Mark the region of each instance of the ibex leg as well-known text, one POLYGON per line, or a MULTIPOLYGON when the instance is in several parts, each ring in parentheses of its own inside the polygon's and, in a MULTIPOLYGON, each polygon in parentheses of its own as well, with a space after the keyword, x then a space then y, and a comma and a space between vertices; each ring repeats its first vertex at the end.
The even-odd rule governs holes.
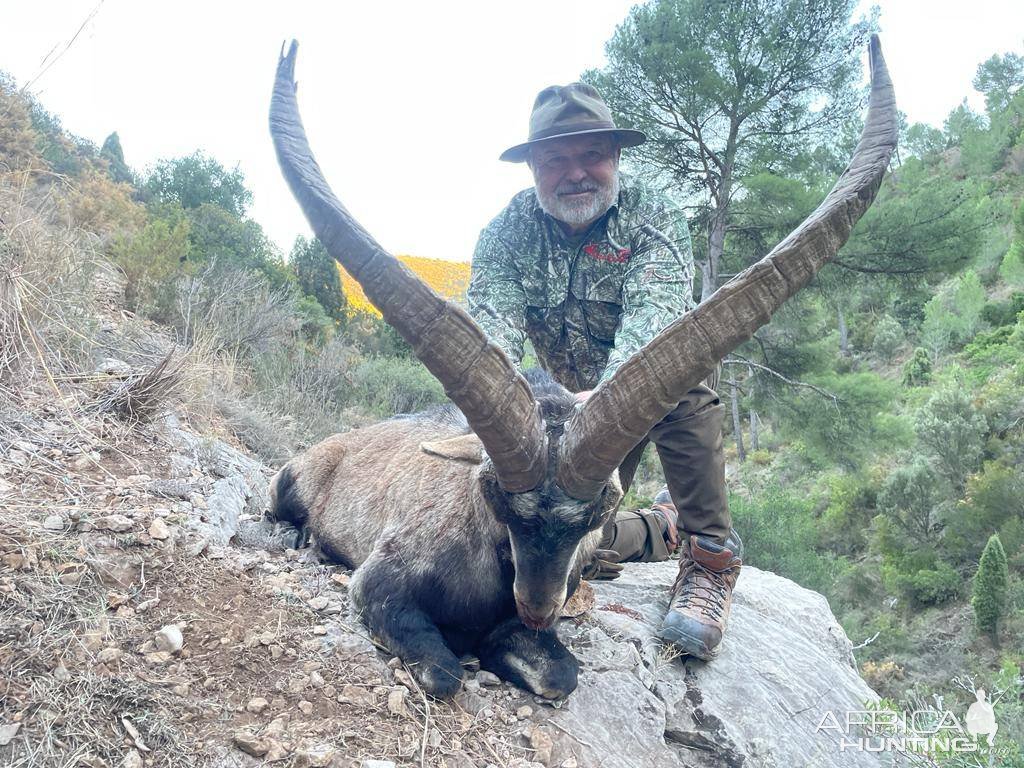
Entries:
POLYGON ((408 665, 419 683, 427 693, 440 698, 450 698, 461 688, 462 670, 459 660, 447 645, 438 627, 422 609, 408 600, 397 576, 382 575, 377 571, 364 572, 365 564, 356 573, 362 576, 353 596, 364 621, 375 639, 388 647, 390 651, 408 665))

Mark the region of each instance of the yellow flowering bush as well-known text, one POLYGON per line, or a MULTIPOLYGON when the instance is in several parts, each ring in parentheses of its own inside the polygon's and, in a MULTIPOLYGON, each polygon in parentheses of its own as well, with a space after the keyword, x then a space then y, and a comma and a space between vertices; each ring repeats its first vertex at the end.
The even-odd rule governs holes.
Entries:
MULTIPOLYGON (((464 300, 470 277, 470 264, 466 262, 455 262, 437 259, 407 255, 400 255, 396 257, 443 297, 459 302, 464 300)), ((347 299, 349 314, 363 312, 379 317, 380 313, 367 298, 358 282, 343 268, 338 266, 341 277, 343 290, 347 299)))

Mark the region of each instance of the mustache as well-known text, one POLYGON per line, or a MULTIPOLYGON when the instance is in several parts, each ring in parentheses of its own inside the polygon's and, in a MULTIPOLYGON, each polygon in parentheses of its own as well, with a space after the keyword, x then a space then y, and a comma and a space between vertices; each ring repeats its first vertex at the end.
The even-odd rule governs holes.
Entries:
POLYGON ((578 194, 583 193, 595 192, 600 189, 600 185, 593 181, 585 181, 577 183, 567 181, 562 183, 555 189, 555 194, 560 195, 578 194))

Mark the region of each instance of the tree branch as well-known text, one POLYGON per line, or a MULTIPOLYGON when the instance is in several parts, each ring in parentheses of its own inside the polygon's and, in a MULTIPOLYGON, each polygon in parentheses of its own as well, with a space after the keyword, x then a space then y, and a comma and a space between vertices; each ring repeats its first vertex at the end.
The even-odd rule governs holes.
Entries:
POLYGON ((810 383, 790 379, 774 369, 750 360, 734 353, 733 358, 727 358, 722 361, 722 365, 745 366, 755 368, 765 372, 777 378, 787 385, 797 388, 806 388, 811 390, 831 401, 834 407, 839 408, 840 399, 837 395, 810 383))

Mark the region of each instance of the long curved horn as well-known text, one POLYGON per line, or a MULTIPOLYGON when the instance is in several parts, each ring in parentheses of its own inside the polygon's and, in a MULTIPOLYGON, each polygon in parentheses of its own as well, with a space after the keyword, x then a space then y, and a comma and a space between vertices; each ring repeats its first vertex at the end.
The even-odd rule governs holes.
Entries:
POLYGON ((297 42, 293 40, 287 53, 279 59, 270 112, 270 128, 281 169, 311 226, 329 254, 350 272, 390 325, 410 344, 417 357, 442 384, 446 393, 461 410, 483 444, 495 468, 500 486, 508 492, 520 492, 536 488, 545 477, 547 457, 546 437, 539 410, 525 379, 517 372, 503 352, 491 342, 464 310, 442 298, 384 249, 361 227, 331 191, 309 147, 298 109, 294 76, 297 42))
POLYGON ((852 228, 873 201, 897 142, 897 116, 894 93, 877 36, 872 36, 869 47, 871 86, 867 122, 850 163, 822 204, 769 254, 723 286, 703 304, 671 324, 620 367, 612 378, 596 390, 567 426, 559 447, 558 484, 570 495, 579 499, 594 499, 629 451, 645 437, 651 428, 675 408, 686 392, 709 375, 726 354, 745 342, 838 251, 848 238, 852 228))

